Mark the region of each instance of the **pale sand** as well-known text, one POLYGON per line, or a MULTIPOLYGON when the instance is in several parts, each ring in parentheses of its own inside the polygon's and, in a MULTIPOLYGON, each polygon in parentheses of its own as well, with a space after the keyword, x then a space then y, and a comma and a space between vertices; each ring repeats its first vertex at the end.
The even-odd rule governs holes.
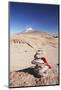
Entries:
POLYGON ((58 64, 58 38, 55 38, 51 36, 48 35, 44 36, 46 35, 43 36, 42 34, 42 37, 40 33, 36 35, 34 33, 32 34, 22 34, 16 35, 16 34, 11 36, 10 39, 10 72, 20 70, 25 68, 32 67, 31 61, 34 59, 34 55, 38 49, 39 48, 44 48, 46 53, 45 57, 46 57, 50 65, 51 63, 52 67, 57 64, 58 64))

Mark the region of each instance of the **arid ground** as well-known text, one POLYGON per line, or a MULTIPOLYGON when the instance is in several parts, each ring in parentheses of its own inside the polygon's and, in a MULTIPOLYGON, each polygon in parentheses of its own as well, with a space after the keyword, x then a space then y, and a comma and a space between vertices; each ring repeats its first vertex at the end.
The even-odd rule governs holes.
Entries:
POLYGON ((48 85, 53 85, 58 84, 58 36, 53 36, 45 32, 38 32, 34 31, 36 32, 19 33, 10 34, 10 85, 8 86, 13 87, 18 87, 33 86, 48 85), (47 59, 49 63, 52 67, 52 68, 49 73, 49 75, 45 78, 39 78, 35 77, 33 70, 33 64, 32 66, 31 62, 34 58, 34 55, 39 48, 43 48, 45 51, 45 56, 47 59))

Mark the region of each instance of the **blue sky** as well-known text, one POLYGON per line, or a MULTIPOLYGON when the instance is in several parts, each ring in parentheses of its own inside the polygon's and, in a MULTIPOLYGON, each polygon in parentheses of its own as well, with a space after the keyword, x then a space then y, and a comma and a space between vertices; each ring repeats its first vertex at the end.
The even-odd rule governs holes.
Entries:
POLYGON ((10 20, 10 32, 20 32, 24 31, 27 26, 29 26, 40 31, 48 32, 49 33, 57 33, 58 31, 58 10, 59 6, 57 5, 53 5, 39 4, 21 3, 14 2, 10 2, 10 18, 9 16, 10 20))

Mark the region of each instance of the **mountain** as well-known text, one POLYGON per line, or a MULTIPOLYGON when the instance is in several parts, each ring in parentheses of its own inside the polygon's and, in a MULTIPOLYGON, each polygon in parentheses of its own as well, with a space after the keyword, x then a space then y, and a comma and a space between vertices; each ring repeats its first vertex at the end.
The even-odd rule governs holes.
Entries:
POLYGON ((53 38, 53 36, 47 32, 43 32, 42 30, 38 30, 31 27, 29 27, 25 28, 25 30, 23 32, 19 32, 15 34, 18 35, 30 35, 39 36, 50 39, 51 38, 53 38))

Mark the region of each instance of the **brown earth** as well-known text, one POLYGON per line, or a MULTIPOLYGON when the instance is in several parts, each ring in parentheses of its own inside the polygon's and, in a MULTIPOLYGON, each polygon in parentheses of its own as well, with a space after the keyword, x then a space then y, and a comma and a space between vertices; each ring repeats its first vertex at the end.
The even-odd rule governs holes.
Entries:
POLYGON ((31 33, 13 34, 10 36, 10 85, 8 86, 13 87, 32 86, 48 85, 53 85, 58 84, 58 68, 57 66, 57 71, 55 67, 58 63, 58 37, 54 37, 48 34, 49 33, 44 33, 38 32, 40 33, 33 33, 35 32, 31 33), (46 59, 47 57, 48 63, 52 66, 52 70, 48 73, 50 74, 45 78, 39 78, 36 76, 35 75, 33 71, 31 62, 34 58, 34 55, 39 48, 41 48, 45 49, 46 54, 45 55, 46 59))
POLYGON ((58 75, 57 70, 53 69, 55 70, 50 70, 49 75, 46 77, 37 77, 33 71, 33 69, 32 68, 28 68, 28 69, 21 70, 19 71, 11 72, 10 75, 10 85, 8 86, 13 87, 21 87, 34 86, 48 85, 55 85, 59 84, 58 79, 58 75))

